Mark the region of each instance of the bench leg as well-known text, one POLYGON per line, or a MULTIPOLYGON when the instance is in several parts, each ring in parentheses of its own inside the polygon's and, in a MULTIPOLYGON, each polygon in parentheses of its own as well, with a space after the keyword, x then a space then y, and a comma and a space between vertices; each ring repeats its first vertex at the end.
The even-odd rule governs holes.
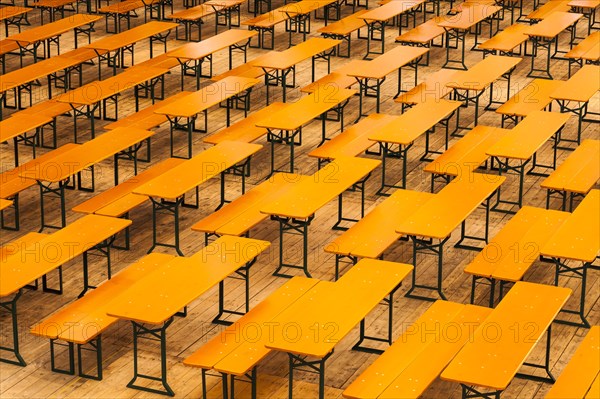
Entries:
POLYGON ((418 299, 428 301, 434 301, 437 299, 435 298, 413 294, 414 289, 424 289, 434 291, 436 291, 440 298, 444 300, 448 299, 443 292, 442 284, 443 280, 443 247, 450 237, 447 237, 437 243, 432 240, 421 239, 411 235, 410 238, 413 242, 413 264, 414 268, 412 274, 411 288, 407 292, 405 296, 409 298, 418 299), (438 261, 437 268, 437 282, 436 286, 417 284, 417 256, 419 252, 427 254, 432 254, 436 256, 438 261))
POLYGON ((90 348, 85 348, 85 346, 81 344, 77 344, 78 368, 78 372, 79 376, 85 378, 95 380, 102 380, 103 376, 102 369, 102 354, 101 337, 100 335, 95 339, 88 343, 90 348), (96 369, 97 371, 95 375, 89 374, 83 372, 82 352, 83 350, 95 353, 96 357, 96 369))
POLYGON ((480 391, 469 385, 461 384, 462 392, 462 399, 478 398, 485 399, 500 399, 500 394, 501 396, 502 391, 492 391, 484 392, 480 391))
POLYGON ((349 260, 343 263, 345 263, 350 265, 353 266, 358 262, 358 258, 356 256, 348 255, 344 255, 336 254, 335 257, 335 270, 334 281, 336 281, 339 279, 340 263, 341 265, 343 259, 347 259, 349 260))
POLYGON ((12 205, 8 208, 0 211, 0 224, 2 229, 12 231, 18 231, 20 228, 20 224, 19 201, 19 195, 17 194, 13 197, 7 199, 12 200, 12 205), (11 207, 13 211, 13 217, 14 221, 12 224, 8 224, 5 220, 5 211, 7 214, 11 207))
POLYGON ((73 375, 75 374, 74 344, 71 342, 67 342, 66 344, 62 344, 56 343, 57 339, 51 339, 50 342, 51 371, 62 374, 73 375), (55 346, 64 346, 68 348, 69 369, 63 369, 56 367, 55 346))
POLYGON ((8 359, 4 357, 0 357, 0 362, 16 365, 24 367, 26 363, 20 353, 19 348, 19 337, 17 317, 17 302, 22 294, 22 290, 19 290, 13 297, 12 299, 0 302, 0 308, 10 313, 11 317, 12 335, 12 347, 4 346, 0 346, 0 351, 4 351, 12 353, 15 359, 8 359))
POLYGON ((133 349, 134 375, 132 379, 127 385, 127 387, 147 392, 170 396, 176 395, 167 382, 166 336, 167 329, 174 319, 171 317, 160 327, 147 327, 142 324, 132 321, 133 331, 133 349), (139 373, 138 368, 138 339, 145 339, 153 341, 160 341, 161 374, 160 377, 152 376, 139 373), (158 389, 141 386, 136 383, 138 379, 143 379, 162 383, 162 389, 158 389))

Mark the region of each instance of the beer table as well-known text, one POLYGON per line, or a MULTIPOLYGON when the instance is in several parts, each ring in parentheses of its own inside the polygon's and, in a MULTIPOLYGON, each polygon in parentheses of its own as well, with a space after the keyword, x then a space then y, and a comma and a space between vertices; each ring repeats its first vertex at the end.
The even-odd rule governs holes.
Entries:
POLYGON ((0 21, 3 21, 5 26, 5 34, 8 38, 9 34, 9 26, 14 25, 21 31, 21 25, 29 25, 28 17, 27 13, 28 13, 34 9, 28 7, 12 6, 6 6, 1 8, 0 9, 0 21))

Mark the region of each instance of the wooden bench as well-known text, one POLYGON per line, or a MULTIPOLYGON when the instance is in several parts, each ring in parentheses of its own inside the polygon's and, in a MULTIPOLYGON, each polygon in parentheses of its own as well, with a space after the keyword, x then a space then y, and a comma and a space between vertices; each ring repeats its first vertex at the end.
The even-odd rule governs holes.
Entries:
POLYGON ((211 322, 227 326, 233 324, 231 317, 243 316, 250 311, 250 271, 258 256, 270 246, 270 242, 237 237, 227 236, 220 238, 189 257, 177 257, 154 272, 133 283, 107 307, 106 314, 131 323, 134 343, 142 339, 147 338, 160 341, 161 348, 159 358, 162 365, 160 377, 142 374, 137 366, 145 358, 145 354, 134 344, 133 349, 133 377, 126 387, 172 396, 176 395, 167 382, 167 342, 166 335, 169 327, 177 316, 187 314, 187 307, 199 297, 209 292, 215 293, 218 285, 218 313, 211 322), (228 277, 244 280, 245 290, 244 297, 245 303, 241 308, 225 308, 225 284, 228 277), (140 380, 158 382, 163 389, 148 388, 146 383, 140 385, 140 380))
POLYGON ((397 116, 382 114, 371 114, 363 119, 308 153, 309 156, 317 158, 319 169, 323 163, 334 159, 341 156, 347 156, 352 157, 357 156, 371 148, 376 143, 368 137, 379 129, 398 118, 397 116))
POLYGON ((573 210, 573 202, 575 197, 583 197, 587 195, 597 183, 600 178, 600 141, 596 140, 586 139, 570 154, 568 158, 539 185, 543 188, 547 190, 546 203, 546 208, 549 209, 550 205, 551 196, 557 194, 562 200, 562 210, 567 210, 567 198, 569 201, 569 210, 573 210))
MULTIPOLYGON (((320 282, 319 280, 297 276, 288 281, 255 306, 245 315, 236 322, 215 336, 183 361, 184 365, 202 369, 202 385, 203 399, 207 399, 207 378, 214 369, 223 380, 223 393, 229 395, 229 391, 227 381, 230 375, 238 380, 245 377, 251 384, 251 397, 256 398, 257 383, 256 372, 256 365, 272 351, 264 346, 268 338, 268 334, 260 334, 258 342, 251 342, 244 340, 240 332, 254 325, 262 326, 272 320, 280 313, 304 295, 318 283, 329 285, 334 283, 320 282)), ((234 390, 233 384, 230 390, 234 390)))
POLYGON ((217 236, 229 235, 236 236, 249 235, 251 229, 269 217, 265 214, 259 211, 266 201, 273 201, 293 187, 291 186, 311 177, 296 174, 282 173, 276 173, 267 180, 263 182, 244 194, 193 225, 191 229, 205 234, 205 243, 207 244, 211 236, 217 236))
POLYGON ((499 128, 480 125, 474 128, 456 142, 448 149, 434 160, 425 166, 424 171, 431 174, 431 192, 435 192, 435 181, 441 181, 445 184, 449 183, 453 178, 460 177, 465 174, 474 172, 483 165, 487 168, 487 161, 489 157, 487 154, 488 149, 501 139, 510 130, 499 128))
POLYGON ((417 104, 422 103, 429 100, 438 101, 446 97, 452 93, 452 88, 448 87, 446 83, 456 81, 461 71, 456 71, 448 69, 440 69, 440 70, 432 73, 427 76, 424 81, 408 91, 399 95, 395 100, 397 102, 402 104, 402 111, 417 104))
MULTIPOLYGON (((160 162, 153 165, 141 173, 113 187, 108 189, 72 208, 74 212, 86 214, 93 214, 123 218, 129 218, 129 212, 148 201, 148 197, 143 195, 134 194, 135 189, 153 179, 182 163, 182 159, 168 158, 160 162)), ((121 248, 128 250, 130 242, 130 234, 129 229, 125 229, 125 245, 121 248)))
POLYGON ((356 79, 352 76, 347 75, 357 66, 364 62, 360 60, 352 60, 328 74, 300 89, 301 92, 306 93, 312 93, 319 89, 336 88, 348 89, 357 83, 356 79))
POLYGON ((584 64, 598 64, 600 56, 600 32, 593 32, 565 54, 565 58, 567 58, 569 62, 569 69, 568 76, 571 77, 571 69, 574 64, 582 68, 584 64))
POLYGON ((581 321, 574 321, 570 318, 560 319, 560 323, 580 327, 589 328, 591 324, 587 321, 585 308, 587 297, 587 274, 589 269, 599 269, 593 263, 597 260, 600 253, 600 190, 594 188, 585 197, 564 223, 555 230, 553 235, 540 250, 540 254, 546 258, 551 258, 555 266, 554 283, 558 287, 561 276, 568 277, 570 281, 581 279, 580 288, 579 304, 578 309, 562 309, 564 314, 577 316, 581 321))
POLYGON ((107 276, 111 278, 111 260, 109 248, 116 235, 132 223, 128 220, 96 215, 86 215, 66 227, 51 234, 34 234, 14 245, 9 243, 14 252, 2 260, 2 278, 0 282, 0 289, 1 305, 10 312, 12 325, 12 346, 3 346, 3 353, 10 352, 14 355, 14 360, 3 357, 1 361, 25 367, 26 364, 19 351, 19 338, 17 316, 17 303, 22 294, 24 288, 37 281, 42 277, 43 291, 62 295, 63 289, 62 265, 83 254, 83 288, 80 297, 91 288, 95 288, 90 282, 89 276, 88 255, 93 254, 107 259, 107 276), (46 275, 54 271, 58 271, 59 289, 48 288, 46 275), (49 249, 56 256, 46 256, 49 249), (33 263, 30 259, 37 259, 33 263))
POLYGON ((317 30, 323 37, 335 39, 343 41, 336 48, 336 55, 340 57, 349 58, 351 54, 351 36, 353 32, 358 31, 358 38, 366 39, 366 36, 361 37, 360 31, 366 24, 364 19, 360 18, 360 16, 369 10, 361 10, 340 20, 322 27, 317 30), (346 51, 342 52, 341 45, 346 42, 346 51))
POLYGON ((3 172, 0 176, 0 199, 12 200, 12 206, 14 214, 14 224, 11 226, 5 222, 5 209, 2 210, 1 217, 1 225, 3 229, 12 230, 19 230, 20 225, 19 194, 26 189, 36 185, 35 180, 21 178, 20 174, 37 169, 42 164, 52 159, 62 153, 71 150, 78 145, 73 143, 69 143, 45 154, 40 155, 36 158, 13 169, 3 172))
POLYGON ((497 108, 495 112, 501 115, 502 120, 500 125, 504 128, 507 121, 517 124, 525 117, 531 113, 537 111, 552 110, 552 99, 551 94, 563 85, 565 81, 558 81, 538 78, 527 84, 518 92, 504 103, 497 108))
POLYGON ((274 49, 275 33, 275 26, 289 19, 288 15, 282 12, 281 11, 287 6, 283 6, 250 19, 241 22, 241 25, 247 26, 247 29, 258 32, 257 39, 258 41, 256 46, 252 45, 252 47, 257 47, 270 50, 274 49), (267 42, 267 34, 270 38, 270 43, 267 42))
POLYGON ((492 310, 482 307, 438 300, 431 305, 395 342, 354 380, 341 394, 346 398, 357 399, 390 398, 416 399, 420 397, 464 345, 472 338, 474 330, 483 323, 492 310), (457 335, 451 338, 443 332, 456 329, 457 335))
POLYGON ((115 298, 134 283, 155 271, 176 257, 172 255, 155 253, 147 255, 118 273, 95 289, 79 299, 65 306, 44 320, 34 325, 30 330, 31 334, 50 340, 51 371, 73 375, 75 374, 75 355, 74 346, 77 345, 77 355, 78 373, 80 377, 98 380, 102 380, 103 376, 101 335, 119 320, 107 315, 106 310, 115 298), (68 349, 68 361, 69 367, 65 369, 58 367, 55 352, 55 346, 62 346, 61 342, 66 342, 68 349), (91 352, 96 354, 95 375, 89 373, 83 363, 83 356, 84 352, 91 352))
POLYGON ((598 395, 600 391, 600 376, 598 372, 600 368, 600 326, 592 326, 558 378, 546 395, 544 399, 561 399, 567 397, 592 399, 598 395))
MULTIPOLYGON (((197 40, 193 40, 198 42, 202 40, 202 27, 205 18, 216 13, 216 8, 212 6, 204 4, 202 4, 179 11, 172 14, 168 18, 169 20, 173 20, 179 24, 183 24, 184 28, 184 35, 182 39, 179 35, 179 30, 176 28, 176 39, 190 41, 192 40, 192 30, 195 26, 198 32, 197 40)), ((217 26, 215 21, 215 33, 216 35, 217 26)))
POLYGON ((425 134, 425 151, 419 160, 424 161, 430 160, 429 154, 440 154, 440 151, 430 149, 431 145, 430 135, 435 132, 436 126, 440 123, 445 129, 444 149, 448 148, 450 132, 450 121, 454 116, 458 126, 460 102, 442 99, 438 101, 429 101, 421 103, 410 109, 387 124, 379 128, 368 137, 371 141, 378 143, 381 150, 382 167, 381 184, 377 194, 382 195, 387 195, 386 190, 392 188, 406 188, 408 152, 418 138, 425 134), (402 172, 399 185, 396 174, 387 172, 389 159, 399 159, 402 163, 402 172), (387 179, 388 175, 393 176, 393 181, 388 184, 387 179))
POLYGON ((341 235, 325 246, 325 252, 335 254, 335 279, 339 279, 341 261, 352 265, 356 264, 359 258, 370 258, 374 259, 382 257, 385 250, 400 239, 402 235, 396 232, 396 226, 400 224, 402 220, 406 219, 424 203, 432 198, 433 194, 408 190, 398 190, 378 205, 341 235))
POLYGON ((127 29, 131 29, 131 17, 137 17, 136 9, 144 8, 144 22, 147 22, 147 15, 149 11, 152 18, 154 16, 152 11, 157 10, 158 17, 156 18, 161 19, 161 8, 164 13, 164 2, 161 0, 125 0, 108 5, 98 9, 97 12, 105 15, 107 33, 117 33, 121 32, 121 21, 125 20, 127 24, 127 29), (110 20, 112 20, 114 29, 110 29, 110 20))
MULTIPOLYGON (((436 24, 443 19, 439 17, 435 17, 423 23, 403 34, 396 37, 395 41, 404 45, 423 47, 429 48, 433 46, 433 43, 436 38, 440 37, 443 44, 445 30, 436 24)), ((422 65, 429 65, 430 55, 428 51, 425 61, 422 65)))
POLYGON ((572 293, 570 289, 526 282, 517 282, 500 303, 489 315, 481 326, 475 330, 472 339, 463 346, 441 374, 441 379, 461 384, 462 397, 499 397, 516 376, 540 382, 553 383, 554 379, 550 371, 551 337, 551 326, 557 315, 572 293), (523 333, 517 337, 508 333, 498 334, 497 339, 489 339, 488 326, 493 325, 496 331, 507 331, 512 326, 521 326, 518 331, 523 331, 527 322, 537 327, 525 338, 523 333), (544 347, 546 355, 541 363, 525 363, 539 341, 546 341, 544 347), (531 370, 541 370, 546 371, 543 376, 531 370), (520 371, 523 365, 535 367, 520 371), (542 339, 545 334, 547 339, 542 339))
POLYGON ((526 53, 528 36, 523 32, 527 29, 527 25, 517 23, 509 26, 491 38, 478 45, 479 49, 483 50, 484 56, 488 54, 501 55, 521 55, 522 53, 526 53), (519 47, 518 51, 514 52, 516 47, 519 47))
POLYGON ((521 281, 529 269, 539 258, 540 250, 556 231, 571 214, 564 212, 524 206, 502 228, 490 241, 464 269, 465 273, 472 275, 471 304, 474 304, 477 285, 482 283, 490 287, 489 298, 489 307, 494 307, 496 289, 499 288, 498 300, 502 300, 507 285, 521 281))
POLYGON ((251 143, 263 137, 268 133, 267 129, 256 125, 256 123, 285 108, 286 104, 278 102, 275 102, 266 107, 259 110, 231 125, 222 129, 217 132, 206 137, 203 142, 216 145, 224 141, 236 141, 240 142, 251 143))
MULTIPOLYGON (((600 122, 599 118, 600 114, 589 109, 589 102, 596 94, 600 89, 600 65, 585 65, 567 81, 550 94, 550 97, 558 103, 560 107, 560 112, 565 113, 570 113, 576 115, 578 119, 577 130, 577 136, 575 139, 567 138, 561 136, 561 141, 573 143, 579 145, 581 141, 582 126, 583 122, 588 122, 596 124, 600 122)), ((569 147, 561 149, 571 149, 569 147)))

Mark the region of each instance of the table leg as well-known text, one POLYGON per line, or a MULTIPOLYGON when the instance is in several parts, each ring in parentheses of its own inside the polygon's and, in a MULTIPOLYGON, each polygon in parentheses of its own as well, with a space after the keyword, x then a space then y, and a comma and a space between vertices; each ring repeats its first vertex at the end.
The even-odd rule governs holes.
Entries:
POLYGON ((289 357, 289 388, 288 395, 289 399, 293 399, 293 378, 294 370, 306 370, 315 373, 315 372, 319 374, 319 390, 318 399, 324 399, 324 394, 325 386, 324 382, 325 374, 325 361, 333 354, 333 350, 323 358, 315 360, 307 360, 307 357, 288 353, 289 357))
POLYGON ((0 351, 4 351, 11 352, 17 360, 0 357, 0 362, 7 363, 24 367, 26 363, 20 353, 19 348, 19 338, 17 316, 17 302, 22 294, 22 290, 19 290, 12 299, 0 301, 0 308, 10 313, 11 317, 12 331, 12 347, 0 346, 0 351))
POLYGON ((280 242, 279 253, 279 265, 273 274, 274 276, 288 278, 294 277, 291 275, 281 273, 281 269, 285 267, 289 268, 302 270, 307 277, 312 277, 308 269, 308 228, 314 217, 314 215, 305 220, 300 220, 273 215, 272 218, 279 222, 279 238, 280 242), (303 240, 302 264, 298 265, 284 262, 284 237, 285 233, 293 235, 301 235, 303 240))
POLYGON ((403 189, 406 188, 407 168, 407 152, 412 147, 413 143, 407 145, 403 144, 399 144, 380 142, 379 144, 381 149, 382 159, 382 167, 381 184, 379 189, 376 194, 383 196, 390 196, 390 194, 383 191, 392 188, 399 188, 403 189), (392 184, 386 183, 387 158, 401 159, 402 163, 402 176, 401 185, 392 184), (397 145, 398 149, 396 150, 392 149, 397 145))
POLYGON ((405 296, 409 298, 418 299, 428 301, 435 301, 436 298, 429 297, 413 294, 414 289, 424 289, 434 291, 436 291, 440 298, 444 300, 448 299, 443 292, 442 281, 443 283, 443 247, 450 237, 446 237, 435 244, 434 239, 424 239, 414 236, 410 236, 410 238, 413 242, 413 264, 414 268, 412 274, 411 288, 407 292, 405 296), (417 284, 417 256, 419 252, 426 254, 432 254, 437 257, 437 285, 435 286, 417 284))
POLYGON ((587 287, 587 271, 591 263, 583 261, 581 266, 571 266, 567 264, 566 259, 564 261, 559 258, 552 258, 555 264, 555 274, 554 285, 558 286, 560 276, 565 275, 581 279, 581 287, 579 308, 578 310, 566 309, 561 309, 561 313, 576 315, 578 315, 581 321, 579 323, 561 319, 554 320, 556 323, 569 325, 579 327, 589 328, 590 324, 585 316, 585 307, 587 287))
POLYGON ((176 395, 167 382, 167 370, 166 347, 166 333, 167 329, 173 320, 173 316, 160 327, 147 327, 140 323, 132 321, 133 331, 133 349, 134 375, 132 379, 127 385, 127 387, 147 392, 171 396, 176 395), (146 339, 154 341, 160 341, 161 373, 160 377, 152 376, 139 373, 138 368, 138 339, 146 339), (138 379, 143 379, 153 381, 159 381, 164 389, 156 389, 138 385, 136 383, 138 379))

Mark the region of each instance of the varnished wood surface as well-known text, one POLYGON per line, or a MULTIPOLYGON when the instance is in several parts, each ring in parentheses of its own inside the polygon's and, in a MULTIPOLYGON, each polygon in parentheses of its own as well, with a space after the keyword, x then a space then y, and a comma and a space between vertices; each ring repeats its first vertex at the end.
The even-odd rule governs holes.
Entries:
MULTIPOLYGON (((130 323, 120 322, 103 334, 104 379, 99 382, 51 372, 48 341, 29 334, 29 327, 74 300, 81 289, 81 257, 64 266, 65 293, 61 296, 26 290, 18 305, 21 351, 28 364, 25 368, 0 363, 0 397, 10 398, 159 398, 155 395, 125 388, 132 375, 132 336, 130 323)), ((197 398, 201 396, 200 370, 183 366, 182 361, 222 329, 210 323, 217 310, 217 289, 213 288, 189 306, 187 319, 176 319, 168 330, 167 356, 169 369, 169 382, 179 397, 197 398)), ((325 397, 336 398, 377 356, 349 350, 359 334, 355 331, 342 340, 327 363, 325 397)), ((334 257, 323 248, 341 233, 330 229, 336 220, 337 202, 333 201, 318 211, 310 227, 309 268, 316 278, 333 280, 334 257)), ((285 282, 271 275, 277 264, 279 247, 277 223, 265 220, 249 233, 251 237, 272 242, 272 247, 261 256, 251 272, 251 307, 256 304, 285 282)), ((213 211, 219 200, 219 180, 213 179, 200 188, 200 209, 185 208, 180 211, 182 250, 188 256, 204 247, 204 235, 190 230, 192 225, 213 211)), ((451 247, 460 236, 455 230, 445 250, 444 287, 450 300, 468 303, 471 278, 462 271, 477 253, 451 247)), ((143 256, 150 246, 152 233, 151 208, 148 202, 132 212, 132 251, 112 251, 114 272, 143 256)), ((258 396, 262 398, 287 398, 288 358, 283 354, 272 354, 259 364, 258 396)), ((560 374, 588 330, 562 325, 554 325, 551 361, 553 374, 560 374)), ((3 244, 39 228, 39 190, 34 186, 21 194, 21 228, 19 232, 0 231, 0 239, 3 244)), ((407 287, 402 287, 395 298, 394 333, 396 338, 429 307, 429 303, 402 297, 407 287)), ((296 148, 296 172, 309 175, 317 170, 316 160, 306 155, 319 143, 321 124, 316 122, 303 127, 303 145, 296 148)), ((425 164, 419 160, 426 144, 423 137, 416 141, 408 159, 408 188, 428 192, 430 175, 422 170, 425 164)), ((550 385, 515 378, 502 398, 543 398, 550 385)), ((588 275, 587 317, 592 324, 600 324, 599 286, 598 271, 590 271, 588 275)), ((252 173, 247 184, 252 187, 263 181, 269 170, 268 142, 262 137, 257 142, 265 147, 252 159, 252 173)), ((401 106, 392 100, 397 90, 397 74, 391 74, 383 85, 381 112, 396 115, 401 114, 401 106)), ((152 163, 169 157, 169 126, 165 124, 156 130, 152 142, 152 163)), ((546 192, 538 186, 544 178, 526 175, 524 204, 544 207, 546 192)), ((297 65, 295 89, 288 89, 288 102, 294 102, 305 95, 298 90, 311 82, 311 62, 305 61, 297 65)), ((312 398, 316 396, 317 376, 298 372, 295 376, 295 398, 312 398)), ((144 341, 140 351, 142 372, 159 373, 158 346, 144 341)), ((424 394, 425 398, 460 398, 460 387, 454 383, 437 380, 424 394)), ((552 284, 553 266, 538 261, 525 276, 526 281, 552 284)), ((112 160, 105 160, 96 167, 96 190, 104 190, 113 186, 112 160)), ((385 260, 411 263, 412 246, 406 242, 398 242, 385 253, 385 260)), ((242 308, 243 303, 243 284, 235 280, 227 280, 226 307, 242 308)), ((531 62, 527 58, 517 66, 511 82, 511 96, 533 80, 526 77, 531 62)), ((366 185, 367 211, 385 199, 376 195, 382 171, 378 167, 366 185)), ((368 332, 383 334, 386 330, 386 310, 379 306, 367 319, 368 332)), ((444 48, 432 48, 430 66, 419 68, 419 82, 440 68, 445 58, 444 48)), ((332 58, 331 71, 365 55, 366 42, 352 37, 352 59, 332 58)), ((209 110, 209 135, 225 128, 225 110, 215 107, 209 110)), ((126 91, 119 100, 119 116, 124 117, 136 111, 133 91, 126 91)), ((72 118, 59 117, 59 145, 72 142, 72 118)), ((419 256, 419 272, 424 279, 435 277, 436 267, 434 257, 419 256)), ((359 214, 360 198, 357 192, 344 195, 346 215, 353 217, 359 214)), ((180 91, 180 69, 175 67, 166 78, 166 96, 180 91)), ((265 107, 265 88, 262 82, 253 89, 251 113, 265 107)), ((91 284, 107 279, 103 260, 93 259, 91 265, 91 284)), ((285 254, 289 260, 298 261, 301 253, 300 238, 286 240, 285 254)), ((214 76, 228 71, 227 51, 219 51, 213 57, 214 76)), ((12 144, 1 144, 2 171, 14 167, 12 144)), ((478 209, 468 220, 473 235, 483 232, 484 212, 478 209)), ((561 285, 574 289, 576 293, 567 306, 576 307, 581 280, 561 277, 561 285)), ((67 210, 91 197, 90 193, 67 191, 67 210)), ((491 110, 480 113, 479 124, 499 127, 501 118, 491 110)), ((551 60, 554 79, 567 79, 567 61, 551 60)), ((491 235, 499 231, 510 217, 504 214, 491 212, 491 235)), ((136 44, 135 62, 139 63, 149 58, 148 40, 136 44)), ((9 315, 4 312, 0 314, 2 345, 10 338, 9 315)), ((208 377, 209 398, 221 398, 220 379, 208 377)), ((357 117, 358 101, 355 97, 346 108, 346 127, 357 117)), ((287 49, 288 37, 283 28, 277 28, 275 50, 287 49)), ((194 155, 212 146, 203 142, 206 134, 194 133, 194 155)), ((583 138, 599 139, 598 125, 583 123, 583 138)), ((240 195, 239 181, 228 177, 227 198, 240 195)), ((84 65, 84 84, 97 77, 97 66, 84 65)), ((180 153, 187 147, 185 133, 175 132, 176 151, 180 153)), ((169 237, 172 227, 171 218, 158 219, 158 228, 169 237)), ((394 48, 397 29, 386 29, 386 50, 394 48)), ((506 99, 506 82, 498 82, 494 87, 496 100, 506 99)), ((133 175, 133 165, 123 161, 119 167, 122 180, 133 175)), ((444 136, 440 128, 432 137, 432 148, 442 149, 444 136)), ((471 104, 468 109, 461 109, 461 125, 473 121, 473 108, 471 104)), ((471 67, 482 59, 481 52, 467 52, 466 65, 471 67)), ((236 397, 250 397, 249 385, 236 383, 236 397)), ((61 37, 61 53, 73 48, 72 34, 61 37)), ((574 137, 576 133, 576 117, 571 117, 563 136, 574 137)), ((34 88, 34 103, 45 100, 46 85, 34 88)), ((401 176, 400 162, 389 162, 388 176, 401 176)), ((107 37, 102 20, 97 22, 93 40, 107 37)), ((214 34, 214 17, 207 17, 203 37, 214 34)), ((78 121, 82 140, 89 139, 89 123, 78 121)), ((546 144, 540 152, 540 161, 551 161, 551 148, 546 144)), ((506 192, 517 192, 517 178, 508 176, 506 192)), ((480 287, 475 303, 486 305, 488 292, 480 287)), ((327 74, 326 63, 316 62, 316 79, 327 74)), ((7 71, 18 69, 18 57, 8 55, 7 71)), ((23 163, 31 158, 31 149, 21 145, 20 156, 23 163)), ((409 89, 413 84, 412 72, 403 73, 403 85, 409 89)), ((328 137, 339 133, 339 123, 328 122, 328 137)), ((542 361, 544 348, 538 346, 532 354, 532 361, 542 361)), ((375 100, 367 98, 364 105, 366 112, 375 113, 375 100)), ((271 101, 281 100, 281 87, 270 89, 271 101)), ((288 148, 276 146, 278 160, 287 159, 288 148)), ((173 31, 169 37, 168 48, 172 49, 186 42, 175 40, 173 31)), ((248 60, 264 54, 268 50, 248 49, 248 60)), ((313 21, 311 37, 318 37, 316 30, 324 24, 322 20, 313 21)), ((598 113, 599 103, 597 93, 590 103, 590 110, 598 113)), ((68 210, 67 221, 72 223, 83 215, 68 210)), ((96 134, 103 134, 106 121, 96 120, 96 134)), ((33 12, 28 16, 34 27, 39 25, 39 13, 33 12)), ((232 111, 232 123, 244 117, 242 111, 232 111)), ((195 91, 193 79, 186 78, 185 90, 195 91)), ((244 62, 241 54, 233 54, 234 67, 244 62)), ((570 152, 558 150, 559 164, 570 152)), ((112 68, 103 68, 103 79, 112 75, 112 68)), ((144 22, 141 16, 132 20, 132 27, 144 22)), ((141 108, 151 105, 149 99, 141 99, 141 108)), ((242 21, 250 17, 242 4, 242 21)), ((350 7, 343 7, 343 17, 351 13, 350 7)), ((525 14, 531 9, 531 2, 525 1, 525 14)), ((182 9, 181 1, 175 0, 176 11, 182 9)), ((471 47, 473 36, 468 35, 467 48, 471 47)), ((561 46, 566 45, 567 35, 562 35, 561 46)), ((159 46, 155 46, 155 55, 163 53, 159 46)), ((273 8, 281 6, 283 2, 275 0, 273 8)), ((501 23, 501 28, 509 25, 508 19, 501 23)), ((143 170, 149 165, 141 162, 139 166, 143 170)), ((442 14, 449 7, 443 2, 442 14)), ((29 56, 24 65, 33 62, 29 56)), ((58 211, 51 218, 58 220, 58 211)), ((58 281, 52 276, 51 285, 58 281)), ((488 37, 484 27, 483 38, 488 37)))

